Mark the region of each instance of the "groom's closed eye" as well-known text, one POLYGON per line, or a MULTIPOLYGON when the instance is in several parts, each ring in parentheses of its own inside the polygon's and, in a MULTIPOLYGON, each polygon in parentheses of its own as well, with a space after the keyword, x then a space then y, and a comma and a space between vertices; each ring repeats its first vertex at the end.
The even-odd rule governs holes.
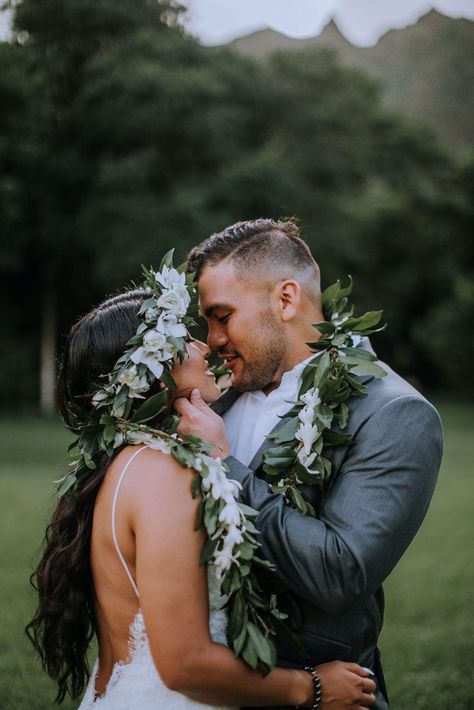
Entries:
POLYGON ((228 319, 229 319, 231 314, 230 313, 223 316, 218 316, 217 319, 220 323, 224 324, 227 323, 228 319))

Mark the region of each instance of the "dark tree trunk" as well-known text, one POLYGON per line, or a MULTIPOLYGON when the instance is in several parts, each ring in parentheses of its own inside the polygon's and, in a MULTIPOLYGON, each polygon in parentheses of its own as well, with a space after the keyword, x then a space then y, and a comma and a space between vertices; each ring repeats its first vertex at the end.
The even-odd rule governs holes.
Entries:
POLYGON ((43 413, 50 413, 54 410, 56 366, 55 368, 56 345, 56 313, 55 290, 51 283, 44 286, 42 297, 41 312, 41 334, 40 363, 40 408, 43 413))

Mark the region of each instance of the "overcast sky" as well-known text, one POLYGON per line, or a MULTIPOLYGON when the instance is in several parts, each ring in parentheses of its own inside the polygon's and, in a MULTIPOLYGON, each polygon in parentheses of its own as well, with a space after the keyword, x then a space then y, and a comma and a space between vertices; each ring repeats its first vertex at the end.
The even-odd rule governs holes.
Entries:
MULTIPOLYGON (((265 0, 181 0, 182 4, 188 7, 188 15, 185 21, 186 28, 207 44, 221 44, 260 28, 268 26, 282 33, 296 37, 307 37, 319 34, 331 17, 335 19, 340 29, 352 43, 362 45, 374 44, 381 35, 390 28, 399 28, 413 23, 433 7, 446 15, 474 19, 474 0, 341 0, 265 0)), ((0 14, 0 39, 8 36, 9 20, 8 13, 4 12, 0 14)))
POLYGON ((450 16, 474 18, 474 0, 356 0, 282 0, 180 0, 188 9, 188 17, 185 23, 189 30, 207 44, 220 44, 266 26, 293 37, 316 36, 333 16, 340 29, 352 43, 362 45, 374 44, 380 36, 390 28, 399 28, 413 23, 432 8, 450 16))

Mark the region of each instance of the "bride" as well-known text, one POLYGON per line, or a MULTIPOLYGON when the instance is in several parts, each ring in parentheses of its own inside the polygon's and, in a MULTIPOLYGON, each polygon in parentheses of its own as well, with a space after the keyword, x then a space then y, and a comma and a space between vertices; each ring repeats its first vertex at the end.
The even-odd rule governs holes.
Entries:
POLYGON ((87 476, 68 478, 47 530, 43 554, 33 578, 38 592, 38 608, 27 630, 45 668, 58 685, 57 703, 68 693, 76 699, 85 691, 79 710, 131 710, 213 708, 244 706, 299 706, 336 710, 359 709, 373 705, 375 685, 366 670, 356 664, 337 661, 308 669, 275 668, 265 677, 253 670, 227 647, 227 618, 216 565, 199 565, 205 533, 197 528, 199 501, 190 494, 194 470, 181 466, 169 452, 135 427, 126 428, 130 399, 134 406, 165 390, 166 409, 151 421, 158 430, 162 419, 172 411, 173 401, 198 387, 208 404, 221 395, 207 364, 208 347, 184 334, 183 318, 170 317, 169 300, 142 315, 151 289, 135 290, 110 298, 81 319, 70 331, 60 372, 58 394, 59 409, 67 425, 81 436, 93 436, 90 417, 122 388, 129 401, 116 412, 117 437, 107 452, 91 449, 93 461, 87 462, 87 476), (162 341, 160 373, 148 358, 157 350, 138 348, 132 354, 135 370, 117 370, 117 360, 123 364, 127 348, 150 316, 162 341), (98 658, 90 674, 86 655, 94 634, 98 642, 98 658), (147 362, 155 375, 149 379, 137 377, 147 362), (172 374, 174 385, 165 384, 166 367, 172 374), (85 417, 77 416, 78 401, 85 417), (122 373, 113 380, 108 373, 122 373), (177 345, 183 336, 181 353, 177 345))

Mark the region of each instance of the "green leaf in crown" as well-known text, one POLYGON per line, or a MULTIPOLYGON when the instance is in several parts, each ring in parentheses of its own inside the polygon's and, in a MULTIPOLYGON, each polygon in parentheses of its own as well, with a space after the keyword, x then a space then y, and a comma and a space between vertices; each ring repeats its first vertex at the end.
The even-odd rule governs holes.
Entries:
POLYGON ((362 348, 354 346, 354 336, 365 337, 384 329, 385 325, 380 325, 383 311, 370 311, 358 317, 354 317, 354 307, 348 303, 352 290, 352 281, 350 277, 348 286, 342 287, 339 279, 322 293, 322 306, 326 321, 313 325, 320 334, 319 340, 307 344, 317 353, 306 366, 302 372, 300 389, 293 407, 286 417, 290 419, 269 437, 275 445, 263 455, 263 468, 268 477, 278 480, 271 485, 274 492, 283 494, 288 504, 306 515, 316 515, 313 507, 304 498, 299 488, 301 484, 323 486, 329 479, 332 472, 332 463, 323 453, 327 446, 348 445, 352 438, 343 431, 347 426, 349 414, 348 400, 354 396, 366 396, 366 388, 356 377, 366 375, 377 378, 385 376, 386 372, 378 363, 375 355, 362 348))

